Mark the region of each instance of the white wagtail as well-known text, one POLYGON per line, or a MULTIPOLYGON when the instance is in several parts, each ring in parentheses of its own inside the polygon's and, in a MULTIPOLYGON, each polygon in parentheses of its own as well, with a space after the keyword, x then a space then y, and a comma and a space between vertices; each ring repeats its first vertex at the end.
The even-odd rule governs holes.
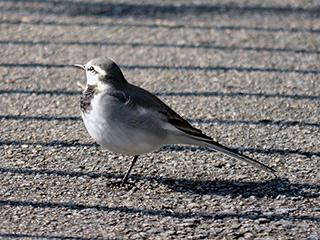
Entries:
POLYGON ((139 155, 151 152, 159 148, 164 145, 177 144, 185 144, 202 146, 214 150, 219 151, 230 156, 248 163, 256 167, 271 173, 275 173, 275 170, 253 159, 243 155, 218 143, 198 129, 195 128, 153 94, 143 89, 128 83, 119 67, 112 60, 101 58, 97 58, 90 61, 86 65, 76 64, 75 66, 85 70, 87 81, 86 87, 82 94, 80 103, 81 115, 85 125, 89 133, 95 141, 105 148, 115 153, 134 156, 133 160, 130 167, 121 182, 126 183, 129 175, 139 155))

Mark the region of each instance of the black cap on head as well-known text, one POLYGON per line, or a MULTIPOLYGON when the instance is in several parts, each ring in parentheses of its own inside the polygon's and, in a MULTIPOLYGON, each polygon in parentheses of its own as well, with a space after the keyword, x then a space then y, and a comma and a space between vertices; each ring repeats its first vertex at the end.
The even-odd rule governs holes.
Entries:
POLYGON ((127 82, 121 70, 117 64, 111 60, 107 58, 96 58, 90 61, 89 61, 88 65, 96 66, 98 67, 106 73, 100 80, 103 81, 105 80, 110 81, 110 78, 114 80, 112 81, 119 82, 127 82))

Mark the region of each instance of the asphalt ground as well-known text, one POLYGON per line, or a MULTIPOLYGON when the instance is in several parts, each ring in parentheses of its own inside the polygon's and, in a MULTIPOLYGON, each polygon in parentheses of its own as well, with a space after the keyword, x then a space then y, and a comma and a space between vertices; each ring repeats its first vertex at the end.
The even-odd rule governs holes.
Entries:
POLYGON ((1 72, 0 91, 0 239, 238 239, 320 239, 320 82, 320 3, 316 1, 156 1, 50 1, 30 0, 18 1, 0 0, 0 68, 1 72), (80 118, 79 99, 85 79, 84 74, 71 66, 76 63, 84 63, 97 56, 108 56, 119 64, 129 82, 139 85, 154 93, 195 126, 221 143, 256 159, 277 170, 278 178, 221 154, 193 146, 166 146, 158 151, 140 157, 127 186, 121 187, 119 183, 132 159, 103 150, 88 135, 80 118))

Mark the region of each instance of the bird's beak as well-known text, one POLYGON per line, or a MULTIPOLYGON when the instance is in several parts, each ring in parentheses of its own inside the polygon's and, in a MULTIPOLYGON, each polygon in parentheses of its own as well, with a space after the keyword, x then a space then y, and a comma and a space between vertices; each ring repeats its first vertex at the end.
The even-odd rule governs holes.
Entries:
POLYGON ((74 66, 83 70, 85 70, 85 66, 80 64, 75 64, 74 66))

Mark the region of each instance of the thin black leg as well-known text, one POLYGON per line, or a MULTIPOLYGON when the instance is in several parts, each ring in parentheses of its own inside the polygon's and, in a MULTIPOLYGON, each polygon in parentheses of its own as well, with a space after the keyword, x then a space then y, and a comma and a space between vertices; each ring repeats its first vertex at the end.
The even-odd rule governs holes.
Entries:
POLYGON ((125 184, 127 181, 130 173, 132 169, 138 158, 138 156, 134 156, 133 160, 130 167, 126 173, 123 179, 122 180, 122 184, 125 184))

